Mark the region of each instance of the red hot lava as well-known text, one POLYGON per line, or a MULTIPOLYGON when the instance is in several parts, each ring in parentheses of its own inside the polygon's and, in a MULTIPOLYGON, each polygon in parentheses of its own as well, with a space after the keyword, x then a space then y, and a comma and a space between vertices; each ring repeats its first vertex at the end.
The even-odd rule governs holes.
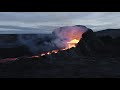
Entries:
MULTIPOLYGON (((58 38, 59 39, 63 41, 59 42, 58 41, 60 40, 56 40, 56 43, 59 44, 64 44, 65 47, 61 49, 60 50, 65 50, 69 49, 73 47, 76 47, 77 43, 79 42, 81 38, 83 33, 88 30, 87 29, 86 27, 76 26, 67 26, 69 27, 65 27, 61 29, 56 29, 58 30, 54 31, 54 33, 58 38)), ((29 58, 40 58, 38 57, 43 56, 47 54, 48 55, 52 54, 53 53, 57 53, 59 50, 52 50, 52 51, 45 53, 40 54, 40 56, 36 56, 28 57, 29 58)), ((18 59, 16 58, 9 58, 5 59, 2 59, 2 61, 13 61, 18 59)))
MULTIPOLYGON (((77 47, 76 46, 79 41, 80 40, 74 39, 69 42, 67 42, 67 47, 63 49, 59 49, 61 50, 65 50, 69 49, 73 47, 77 47)), ((49 55, 53 53, 57 53, 59 50, 53 50, 51 51, 46 53, 46 54, 43 53, 39 56, 43 56, 47 54, 49 55)))

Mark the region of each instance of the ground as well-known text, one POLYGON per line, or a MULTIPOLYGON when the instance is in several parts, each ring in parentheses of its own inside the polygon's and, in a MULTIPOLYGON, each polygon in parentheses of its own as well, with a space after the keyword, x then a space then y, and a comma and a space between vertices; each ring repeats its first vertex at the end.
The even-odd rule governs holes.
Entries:
POLYGON ((39 58, 33 59, 26 59, 18 61, 9 62, 5 64, 1 64, 0 67, 0 77, 3 78, 102 78, 106 77, 108 78, 110 77, 115 78, 120 77, 120 57, 115 57, 111 58, 107 57, 88 57, 90 58, 84 57, 81 57, 77 58, 71 58, 66 60, 62 60, 50 61, 46 59, 40 60, 39 58))

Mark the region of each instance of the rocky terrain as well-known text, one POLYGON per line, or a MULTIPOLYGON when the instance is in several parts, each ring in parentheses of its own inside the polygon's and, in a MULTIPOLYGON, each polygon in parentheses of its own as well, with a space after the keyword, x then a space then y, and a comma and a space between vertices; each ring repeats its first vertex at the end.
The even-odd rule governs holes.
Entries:
POLYGON ((52 54, 39 57, 30 58, 22 57, 17 59, 17 60, 4 63, 0 63, 0 78, 106 78, 104 77, 108 78, 110 77, 115 78, 119 78, 120 76, 120 52, 120 39, 119 37, 113 38, 110 36, 97 36, 96 33, 90 29, 82 35, 82 38, 75 48, 67 49, 69 50, 59 51, 58 53, 54 53, 52 54))
POLYGON ((120 36, 120 29, 104 29, 106 30, 102 30, 95 32, 97 36, 111 36, 112 38, 116 38, 120 36))

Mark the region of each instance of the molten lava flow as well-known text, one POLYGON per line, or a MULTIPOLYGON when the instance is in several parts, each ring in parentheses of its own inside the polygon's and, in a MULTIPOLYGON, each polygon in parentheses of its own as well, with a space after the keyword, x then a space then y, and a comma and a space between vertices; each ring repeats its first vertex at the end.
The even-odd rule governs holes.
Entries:
POLYGON ((76 39, 74 39, 72 40, 68 42, 67 41, 68 46, 67 49, 69 49, 73 47, 76 47, 76 44, 80 41, 76 39))
POLYGON ((38 58, 40 56, 32 56, 32 58, 38 58))
POLYGON ((52 50, 52 51, 45 53, 43 53, 39 56, 43 56, 47 54, 48 55, 53 54, 51 53, 56 53, 60 50, 52 50))
POLYGON ((48 55, 52 53, 48 52, 47 52, 48 55))
POLYGON ((53 50, 52 53, 56 53, 60 50, 53 50))
POLYGON ((76 39, 74 39, 69 42, 66 43, 71 43, 76 44, 80 41, 76 39))
POLYGON ((42 56, 46 55, 44 54, 44 53, 40 55, 42 56))
MULTIPOLYGON (((76 47, 76 45, 80 40, 82 38, 82 34, 88 30, 86 27, 80 25, 78 26, 68 26, 57 29, 52 33, 56 38, 57 39, 53 40, 51 44, 53 44, 57 47, 61 49, 57 50, 53 50, 45 53, 43 53, 37 56, 30 56, 30 58, 37 58, 41 57, 45 55, 49 55, 53 53, 55 53, 53 54, 57 53, 62 50, 66 50, 72 48, 72 47, 76 47)), ((12 61, 17 60, 19 59, 15 58, 8 58, 6 59, 1 60, 4 61, 11 61, 14 60, 12 61)), ((32 51, 34 49, 33 47, 32 51)))
MULTIPOLYGON (((69 49, 73 47, 76 47, 76 44, 80 41, 76 39, 74 39, 70 41, 66 43, 67 44, 66 47, 67 48, 61 49, 60 50, 65 50, 69 49)), ((29 58, 40 58, 38 57, 43 56, 47 54, 48 55, 52 54, 53 53, 58 53, 59 50, 52 50, 52 51, 46 53, 42 53, 40 56, 36 56, 26 57, 29 58)), ((0 62, 14 61, 18 59, 16 58, 5 58, 7 59, 2 59, 0 62)))
MULTIPOLYGON (((80 41, 76 39, 74 39, 68 42, 67 43, 67 47, 63 49, 59 49, 61 50, 65 50, 69 49, 73 47, 76 47, 76 44, 80 41)), ((46 53, 46 54, 44 53, 43 53, 39 56, 43 56, 47 54, 48 56, 49 55, 53 53, 58 53, 59 50, 53 50, 51 51, 46 53)))
MULTIPOLYGON (((66 43, 67 44, 66 47, 67 48, 61 49, 60 50, 65 50, 69 49, 73 47, 76 47, 76 44, 80 41, 78 39, 74 39, 70 41, 66 43)), ((40 56, 36 56, 26 57, 29 58, 40 58, 38 57, 43 56, 47 54, 48 55, 52 54, 53 53, 58 53, 59 50, 54 50, 52 50, 52 51, 44 53, 43 52, 40 56)), ((5 58, 7 59, 2 59, 0 62, 14 61, 18 59, 16 58, 5 58)))

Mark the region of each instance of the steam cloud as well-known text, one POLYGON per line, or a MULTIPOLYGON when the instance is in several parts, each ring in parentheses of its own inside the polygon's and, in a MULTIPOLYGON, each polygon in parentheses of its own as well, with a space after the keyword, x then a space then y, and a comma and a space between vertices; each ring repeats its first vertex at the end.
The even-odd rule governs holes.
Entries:
POLYGON ((55 37, 56 35, 56 39, 53 41, 57 47, 61 48, 65 48, 67 46, 67 42, 68 42, 74 39, 80 40, 82 36, 82 34, 88 30, 88 28, 84 26, 80 25, 75 25, 77 26, 67 26, 59 28, 52 32, 54 33, 52 33, 55 37))
POLYGON ((88 28, 84 26, 80 25, 75 25, 77 26, 69 26, 61 27, 56 29, 50 34, 43 34, 45 35, 40 34, 28 35, 24 34, 26 35, 23 34, 17 35, 17 40, 16 42, 9 45, 8 43, 2 43, 5 45, 1 45, 0 43, 0 47, 10 47, 8 46, 15 48, 13 47, 18 45, 19 46, 24 45, 29 48, 29 49, 32 53, 37 54, 50 51, 53 50, 59 49, 63 49, 67 46, 67 42, 73 39, 75 39, 80 40, 82 36, 82 34, 88 30, 88 28))
MULTIPOLYGON (((70 40, 75 39, 80 40, 82 38, 82 34, 88 30, 88 28, 84 26, 80 25, 75 25, 77 26, 67 26, 58 28, 53 31, 51 35, 48 36, 50 37, 46 37, 43 41, 41 45, 38 45, 39 48, 32 48, 33 47, 35 46, 30 47, 33 49, 32 51, 36 52, 35 51, 35 50, 39 52, 41 51, 41 52, 54 50, 57 49, 63 49, 67 47, 67 42, 72 41, 70 40)), ((33 45, 32 43, 31 45, 33 45)))

